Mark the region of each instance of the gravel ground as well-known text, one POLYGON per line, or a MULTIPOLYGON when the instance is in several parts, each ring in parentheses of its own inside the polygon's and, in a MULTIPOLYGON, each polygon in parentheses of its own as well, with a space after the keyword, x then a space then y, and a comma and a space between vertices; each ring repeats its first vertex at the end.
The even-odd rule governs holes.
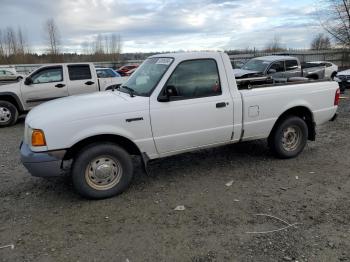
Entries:
POLYGON ((15 248, 0 248, 0 261, 199 261, 350 261, 350 139, 350 99, 342 99, 339 120, 319 127, 317 141, 308 143, 307 149, 297 158, 290 160, 277 160, 271 156, 264 140, 228 146, 176 156, 153 162, 150 166, 150 177, 137 168, 133 184, 129 190, 120 196, 100 201, 87 201, 75 194, 69 179, 48 180, 31 177, 20 163, 18 147, 23 133, 23 120, 15 127, 0 129, 0 246, 13 244, 15 248), (294 226, 282 231, 263 234, 249 234, 246 232, 275 230, 287 225, 273 218, 256 214, 273 215, 294 226), (179 205, 185 205, 185 210, 179 212, 173 209, 179 205))

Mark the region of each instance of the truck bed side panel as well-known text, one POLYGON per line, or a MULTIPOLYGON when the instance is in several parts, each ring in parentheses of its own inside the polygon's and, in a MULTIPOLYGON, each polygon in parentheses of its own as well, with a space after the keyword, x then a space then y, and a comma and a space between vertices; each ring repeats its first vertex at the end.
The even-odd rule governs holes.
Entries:
POLYGON ((318 82, 316 83, 307 83, 291 85, 262 88, 258 88, 249 90, 243 90, 241 91, 243 102, 243 112, 244 134, 243 140, 250 140, 268 137, 277 119, 286 111, 294 107, 302 106, 308 108, 313 114, 314 122, 318 125, 330 120, 336 112, 337 108, 334 104, 335 91, 339 88, 335 82, 318 82))

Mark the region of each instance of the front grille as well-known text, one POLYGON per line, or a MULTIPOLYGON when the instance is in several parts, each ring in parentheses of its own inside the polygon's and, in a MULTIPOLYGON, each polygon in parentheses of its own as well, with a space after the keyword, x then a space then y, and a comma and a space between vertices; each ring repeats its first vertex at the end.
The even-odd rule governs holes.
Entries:
POLYGON ((350 75, 338 75, 337 77, 341 80, 350 80, 350 75))

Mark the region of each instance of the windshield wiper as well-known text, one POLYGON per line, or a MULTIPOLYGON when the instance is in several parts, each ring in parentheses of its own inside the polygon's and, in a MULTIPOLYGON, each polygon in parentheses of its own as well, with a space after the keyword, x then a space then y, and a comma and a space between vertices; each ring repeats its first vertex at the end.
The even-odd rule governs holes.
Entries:
POLYGON ((123 86, 118 87, 118 89, 123 88, 127 90, 130 96, 130 97, 134 97, 135 95, 135 90, 127 86, 121 85, 123 86))

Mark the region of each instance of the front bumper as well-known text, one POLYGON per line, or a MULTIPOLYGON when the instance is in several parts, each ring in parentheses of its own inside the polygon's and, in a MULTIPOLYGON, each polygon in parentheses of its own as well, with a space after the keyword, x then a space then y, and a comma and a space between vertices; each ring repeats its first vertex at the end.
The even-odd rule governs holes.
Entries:
POLYGON ((65 150, 54 151, 42 152, 39 153, 31 151, 28 145, 22 142, 20 147, 21 157, 21 161, 23 165, 24 165, 31 175, 38 177, 54 177, 66 175, 62 167, 63 158, 66 152, 65 150))
POLYGON ((345 91, 345 89, 350 88, 350 80, 346 79, 344 79, 336 78, 336 80, 338 83, 341 91, 345 91))

